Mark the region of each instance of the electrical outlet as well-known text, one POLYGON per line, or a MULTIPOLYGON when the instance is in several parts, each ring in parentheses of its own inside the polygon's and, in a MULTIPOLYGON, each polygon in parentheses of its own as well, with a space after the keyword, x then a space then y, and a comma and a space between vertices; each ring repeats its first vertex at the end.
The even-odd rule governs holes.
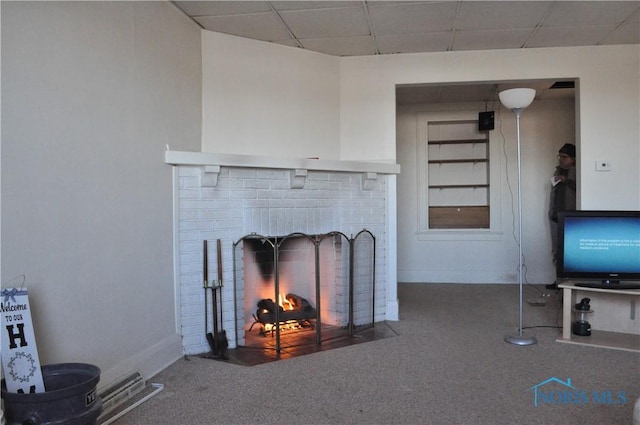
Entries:
POLYGON ((596 171, 611 171, 611 165, 610 161, 606 160, 596 160, 596 164, 595 162, 596 167, 596 171))

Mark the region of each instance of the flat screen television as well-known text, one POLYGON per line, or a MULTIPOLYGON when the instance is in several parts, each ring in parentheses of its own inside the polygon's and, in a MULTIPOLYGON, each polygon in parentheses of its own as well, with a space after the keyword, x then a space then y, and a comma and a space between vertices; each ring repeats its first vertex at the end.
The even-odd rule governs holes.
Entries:
POLYGON ((557 272, 558 278, 572 280, 589 280, 604 284, 630 283, 634 285, 640 281, 640 211, 571 211, 559 213, 558 226, 558 238, 559 246, 557 272))

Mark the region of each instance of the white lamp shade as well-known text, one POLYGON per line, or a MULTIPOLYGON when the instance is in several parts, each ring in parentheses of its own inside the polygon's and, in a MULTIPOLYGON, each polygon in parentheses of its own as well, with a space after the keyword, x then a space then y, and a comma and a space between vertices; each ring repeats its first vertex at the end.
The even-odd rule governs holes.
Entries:
POLYGON ((535 97, 536 91, 530 88, 515 88, 502 91, 499 94, 499 98, 502 104, 507 108, 512 110, 515 109, 520 109, 528 107, 533 101, 535 97))

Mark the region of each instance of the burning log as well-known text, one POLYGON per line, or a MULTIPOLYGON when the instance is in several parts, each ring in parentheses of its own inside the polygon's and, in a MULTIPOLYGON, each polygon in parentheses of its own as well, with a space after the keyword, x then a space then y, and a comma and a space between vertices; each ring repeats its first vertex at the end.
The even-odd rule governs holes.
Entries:
POLYGON ((304 298, 294 294, 286 294, 286 299, 290 308, 285 309, 282 305, 278 305, 271 299, 262 299, 257 304, 258 309, 254 318, 256 322, 261 324, 264 332, 267 324, 272 331, 276 324, 276 309, 278 309, 279 319, 280 325, 295 322, 302 326, 305 322, 312 326, 309 320, 316 318, 316 309, 304 298))
POLYGON ((274 301, 271 299, 263 299, 257 303, 257 306, 259 310, 265 310, 268 312, 275 312, 277 307, 282 313, 285 310, 280 306, 276 305, 274 301))
POLYGON ((307 312, 312 312, 315 317, 315 310, 307 300, 294 294, 286 294, 286 298, 294 310, 301 310, 307 312))

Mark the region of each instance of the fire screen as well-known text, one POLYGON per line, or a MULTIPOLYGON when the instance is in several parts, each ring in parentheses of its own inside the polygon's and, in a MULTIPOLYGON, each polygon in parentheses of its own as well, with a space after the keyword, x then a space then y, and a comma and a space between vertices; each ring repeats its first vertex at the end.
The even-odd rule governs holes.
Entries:
POLYGON ((299 335, 313 334, 313 338, 299 338, 293 344, 315 343, 320 344, 329 339, 340 337, 354 337, 359 331, 375 326, 375 236, 369 231, 364 229, 354 236, 349 237, 340 231, 311 235, 303 233, 293 233, 283 236, 265 236, 252 233, 241 238, 233 244, 235 332, 238 337, 238 346, 261 348, 271 347, 280 353, 282 346, 282 337, 286 337, 289 345, 299 335), (274 342, 270 345, 262 343, 259 338, 269 338, 274 342))

